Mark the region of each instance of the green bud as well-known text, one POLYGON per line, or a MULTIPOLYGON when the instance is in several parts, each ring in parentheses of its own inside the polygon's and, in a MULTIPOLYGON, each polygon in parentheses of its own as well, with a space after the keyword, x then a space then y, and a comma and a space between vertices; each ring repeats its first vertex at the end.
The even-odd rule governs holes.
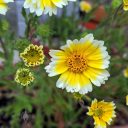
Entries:
POLYGON ((39 35, 44 38, 48 38, 51 34, 51 33, 49 25, 45 24, 42 24, 38 26, 36 31, 38 35, 39 35))
POLYGON ((112 7, 115 8, 119 7, 122 3, 122 0, 113 0, 112 3, 112 7))
POLYGON ((14 46, 15 49, 21 52, 31 43, 29 40, 23 38, 21 39, 17 39, 14 46))
POLYGON ((7 31, 9 28, 9 24, 7 20, 2 20, 1 23, 2 29, 3 31, 7 31))
POLYGON ((7 20, 4 19, 0 21, 0 36, 3 36, 5 33, 9 28, 9 24, 7 20))

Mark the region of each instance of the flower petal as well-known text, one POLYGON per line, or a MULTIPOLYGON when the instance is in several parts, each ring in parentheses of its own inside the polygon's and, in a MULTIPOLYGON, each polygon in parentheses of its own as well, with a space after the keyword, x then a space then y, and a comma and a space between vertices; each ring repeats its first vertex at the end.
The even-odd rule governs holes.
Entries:
POLYGON ((88 68, 84 73, 85 76, 89 78, 92 83, 97 86, 101 86, 101 84, 104 84, 104 81, 107 80, 110 75, 107 70, 101 69, 89 68, 88 66, 88 68))
POLYGON ((45 67, 47 73, 49 73, 48 77, 49 75, 50 77, 53 76, 58 75, 62 73, 63 73, 68 70, 68 68, 65 62, 63 61, 53 61, 55 62, 51 62, 48 66, 45 67))

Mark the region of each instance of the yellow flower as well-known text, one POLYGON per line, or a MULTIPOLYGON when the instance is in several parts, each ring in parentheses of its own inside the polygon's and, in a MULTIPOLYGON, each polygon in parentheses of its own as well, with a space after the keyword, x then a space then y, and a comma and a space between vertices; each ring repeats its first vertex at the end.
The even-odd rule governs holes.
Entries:
POLYGON ((95 123, 95 128, 106 128, 107 124, 111 125, 110 124, 111 122, 114 117, 116 117, 115 112, 115 108, 116 108, 114 103, 112 102, 106 102, 102 101, 98 102, 96 99, 92 102, 91 107, 87 108, 89 109, 89 112, 87 113, 89 116, 93 116, 93 118, 95 122, 94 125, 95 123))
POLYGON ((128 0, 123 0, 124 7, 122 8, 126 11, 128 11, 128 0))
POLYGON ((0 14, 1 14, 5 15, 8 9, 8 5, 7 7, 6 3, 13 2, 15 1, 13 0, 0 0, 0 14))
POLYGON ((33 74, 28 70, 30 69, 22 68, 20 69, 18 69, 16 73, 15 80, 16 82, 24 86, 26 86, 30 84, 32 81, 33 83, 34 78, 33 74))
POLYGON ((25 0, 24 7, 25 8, 30 8, 30 12, 33 13, 34 12, 39 16, 41 16, 43 12, 45 14, 49 13, 50 17, 52 14, 56 14, 57 12, 57 7, 61 8, 69 3, 67 2, 70 1, 77 1, 75 0, 25 0))
POLYGON ((123 72, 124 75, 127 79, 128 77, 128 66, 123 72))
POLYGON ((67 92, 79 92, 80 94, 84 94, 92 91, 92 83, 97 86, 100 86, 106 82, 104 81, 109 79, 108 78, 110 75, 106 69, 107 67, 108 69, 110 56, 109 56, 103 41, 94 40, 94 38, 92 34, 88 34, 88 35, 78 41, 77 39, 73 40, 74 41, 69 40, 68 39, 67 44, 61 47, 61 50, 50 50, 49 54, 50 54, 52 58, 51 61, 52 61, 49 65, 45 67, 46 71, 49 75, 49 76, 53 76, 61 74, 61 75, 56 84, 57 87, 62 89, 66 88, 67 92))
POLYGON ((43 46, 39 46, 31 44, 23 51, 25 52, 21 53, 20 54, 21 59, 22 58, 25 63, 26 66, 31 67, 37 66, 41 64, 43 64, 44 60, 43 46))
POLYGON ((84 12, 88 12, 87 13, 91 11, 92 7, 90 3, 86 1, 81 1, 80 4, 80 10, 84 12))
POLYGON ((128 105, 128 94, 126 97, 126 105, 128 105))

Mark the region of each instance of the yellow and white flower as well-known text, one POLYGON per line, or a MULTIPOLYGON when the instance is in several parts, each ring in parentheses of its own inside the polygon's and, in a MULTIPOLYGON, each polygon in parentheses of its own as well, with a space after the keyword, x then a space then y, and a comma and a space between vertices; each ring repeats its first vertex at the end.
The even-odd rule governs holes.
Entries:
POLYGON ((94 38, 92 34, 88 34, 88 35, 78 41, 77 39, 73 40, 74 41, 69 40, 68 39, 67 44, 61 47, 61 50, 50 50, 50 56, 52 57, 51 62, 49 65, 45 67, 46 71, 50 77, 55 76, 61 74, 61 75, 56 84, 57 87, 62 89, 67 88, 65 89, 69 92, 79 92, 80 94, 84 94, 92 91, 92 83, 97 86, 100 86, 106 82, 104 81, 109 79, 107 78, 110 76, 106 68, 108 68, 110 61, 109 63, 110 56, 109 56, 107 51, 105 50, 107 49, 104 45, 104 41, 102 41, 94 40, 94 38))
POLYGON ((128 11, 128 0, 123 0, 123 9, 126 11, 128 11))
POLYGON ((56 14, 57 12, 57 7, 60 8, 61 8, 69 3, 67 2, 70 1, 77 1, 75 0, 25 0, 24 7, 25 8, 29 8, 31 13, 35 13, 34 12, 38 15, 36 16, 40 16, 44 13, 45 14, 49 13, 50 17, 52 14, 56 14))
POLYGON ((24 86, 28 86, 30 83, 34 81, 34 77, 33 74, 29 71, 30 70, 25 68, 21 68, 17 70, 15 78, 15 81, 20 84, 24 86))
POLYGON ((92 9, 92 7, 90 3, 86 1, 81 1, 80 4, 80 10, 87 13, 91 11, 92 9))
POLYGON ((31 44, 23 51, 25 52, 21 53, 20 54, 21 59, 22 58, 25 63, 26 66, 28 67, 32 67, 37 66, 43 64, 44 60, 43 46, 42 45, 40 46, 35 45, 31 44))
POLYGON ((128 67, 123 71, 124 77, 128 78, 128 67))
POLYGON ((116 117, 115 112, 115 108, 116 108, 114 103, 112 102, 108 102, 102 101, 98 102, 96 99, 92 102, 91 107, 87 108, 89 109, 89 112, 87 113, 89 116, 93 116, 94 122, 95 120, 94 126, 95 124, 95 128, 106 128, 108 124, 109 126, 111 122, 114 117, 116 117))
POLYGON ((0 14, 5 15, 8 9, 7 3, 12 2, 14 2, 14 0, 0 0, 0 14))

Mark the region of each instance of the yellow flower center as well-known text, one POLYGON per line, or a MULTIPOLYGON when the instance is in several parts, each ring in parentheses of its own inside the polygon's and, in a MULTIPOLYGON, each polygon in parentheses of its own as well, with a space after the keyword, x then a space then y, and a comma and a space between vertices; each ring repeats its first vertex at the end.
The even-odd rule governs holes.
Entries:
POLYGON ((76 54, 72 54, 69 58, 68 56, 67 64, 69 68, 69 71, 71 71, 75 73, 81 73, 86 70, 87 66, 87 61, 86 60, 82 55, 75 53, 76 54))
POLYGON ((104 112, 103 111, 101 108, 97 108, 94 112, 94 115, 99 117, 103 115, 104 112))
POLYGON ((16 78, 15 78, 18 83, 20 83, 25 86, 26 85, 27 85, 31 82, 32 82, 34 78, 32 74, 29 70, 25 69, 21 69, 20 71, 19 69, 16 75, 16 78))
POLYGON ((27 53, 25 56, 26 59, 30 62, 35 62, 39 60, 40 60, 41 57, 39 51, 35 50, 36 49, 32 49, 28 52, 27 53))
POLYGON ((29 72, 27 71, 21 71, 23 72, 19 73, 19 77, 22 78, 27 78, 25 77, 29 76, 29 72))
POLYGON ((38 65, 43 64, 44 58, 43 49, 42 51, 43 47, 44 46, 39 46, 31 44, 23 51, 25 52, 21 53, 20 52, 20 56, 24 61, 26 66, 31 67, 29 66, 33 66, 33 67, 38 65))

